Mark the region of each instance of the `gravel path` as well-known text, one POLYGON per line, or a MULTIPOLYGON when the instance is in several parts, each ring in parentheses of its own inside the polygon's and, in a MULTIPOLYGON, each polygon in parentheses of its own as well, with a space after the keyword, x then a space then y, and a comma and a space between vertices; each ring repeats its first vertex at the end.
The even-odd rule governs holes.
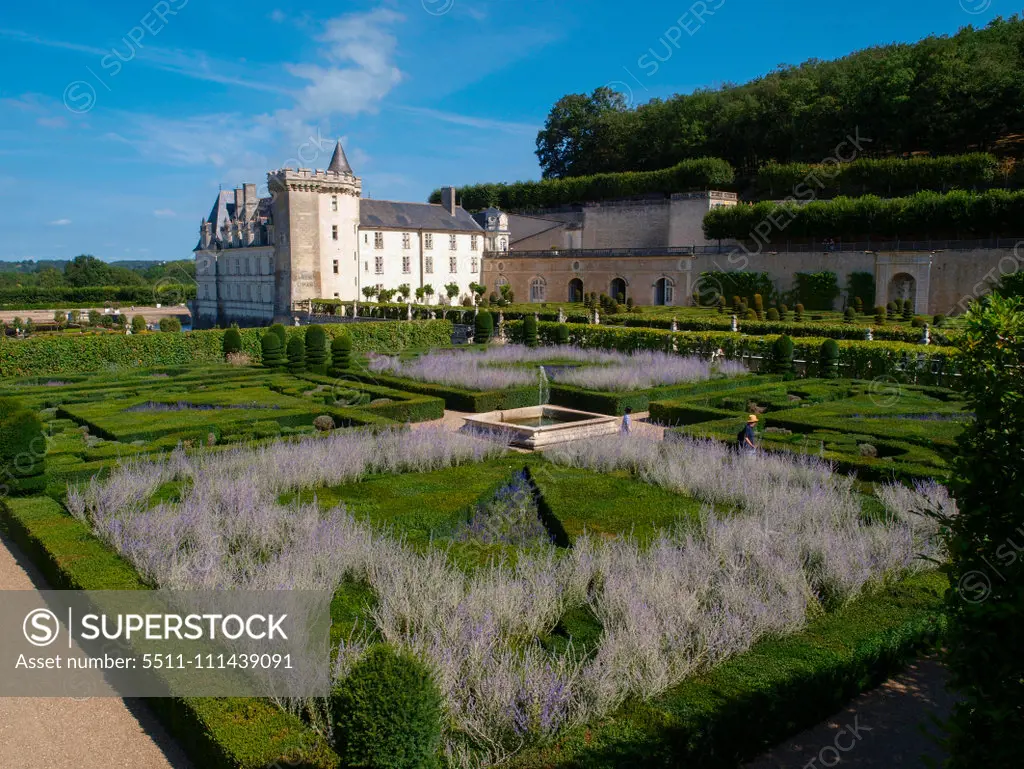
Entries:
POLYGON ((746 769, 815 769, 838 766, 847 769, 881 769, 891 767, 916 769, 940 765, 944 755, 934 736, 938 733, 933 718, 947 718, 956 699, 946 689, 947 673, 935 659, 927 658, 914 663, 902 674, 852 701, 847 707, 824 722, 779 745, 756 761, 747 765, 746 769))
MULTIPOLYGON (((7 769, 191 769, 191 765, 180 750, 139 700, 107 698, 0 698, 0 767, 7 769)), ((7 536, 0 532, 0 590, 50 589, 41 575, 7 536)))

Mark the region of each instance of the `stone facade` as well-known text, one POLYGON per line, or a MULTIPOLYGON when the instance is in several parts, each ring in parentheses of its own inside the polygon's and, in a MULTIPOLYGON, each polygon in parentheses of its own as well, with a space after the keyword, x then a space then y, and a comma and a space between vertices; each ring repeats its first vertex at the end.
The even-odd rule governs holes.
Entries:
MULTIPOLYGON (((896 298, 912 298, 917 314, 956 314, 966 307, 965 299, 986 294, 990 283, 1024 268, 1024 243, 1016 249, 986 249, 934 252, 786 252, 753 254, 738 250, 719 253, 671 253, 669 248, 651 249, 637 256, 590 254, 586 251, 489 254, 484 264, 483 283, 490 288, 508 283, 519 302, 569 302, 590 291, 615 296, 621 289, 638 304, 690 306, 694 290, 706 297, 716 290, 699 279, 702 272, 747 270, 768 273, 780 293, 794 289, 795 272, 835 271, 840 288, 845 289, 853 272, 865 272, 876 276, 876 304, 883 305, 896 298)), ((845 294, 836 301, 836 310, 844 307, 845 294)))
POLYGON ((419 287, 431 285, 436 297, 448 299, 444 286, 455 283, 460 291, 455 301, 471 294, 469 284, 481 281, 484 251, 500 252, 509 248, 509 222, 506 214, 493 210, 472 216, 456 204, 453 188, 446 189, 440 205, 362 199, 360 179, 353 173, 339 141, 327 170, 283 169, 267 173, 269 198, 258 198, 255 184, 220 192, 209 216, 200 223, 200 239, 195 250, 198 287, 192 313, 196 327, 230 324, 261 325, 277 320, 288 320, 300 304, 319 298, 364 301, 364 286, 393 289, 408 283, 411 295, 419 287))

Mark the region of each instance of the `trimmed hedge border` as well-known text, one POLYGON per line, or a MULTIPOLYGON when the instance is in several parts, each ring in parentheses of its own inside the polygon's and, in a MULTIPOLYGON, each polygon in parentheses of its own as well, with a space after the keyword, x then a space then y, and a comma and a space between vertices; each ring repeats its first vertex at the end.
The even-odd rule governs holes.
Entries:
MULTIPOLYGON (((227 698, 163 698, 144 701, 186 751, 193 762, 204 769, 263 769, 281 765, 305 769, 338 769, 338 759, 328 745, 298 719, 259 699, 227 698)), ((13 540, 40 570, 53 589, 92 590, 118 590, 147 589, 130 565, 96 539, 83 524, 67 514, 60 504, 48 497, 29 497, 0 501, 0 520, 13 540)))
MULTIPOLYGON (((79 337, 60 336, 32 337, 22 340, 8 340, 0 345, 0 377, 14 377, 50 374, 74 374, 101 371, 110 367, 141 368, 223 362, 223 330, 215 329, 202 331, 149 333, 132 335, 113 334, 79 337)), ((329 324, 323 327, 329 339, 346 332, 352 339, 354 352, 399 352, 406 349, 450 346, 453 326, 450 321, 435 320, 430 321, 329 324)), ((260 340, 266 329, 242 329, 242 351, 258 363, 261 359, 260 340)), ((304 338, 306 327, 289 327, 288 337, 297 336, 304 338)))
POLYGON ((836 713, 853 697, 882 683, 922 650, 933 648, 947 630, 941 599, 949 583, 943 575, 927 571, 857 601, 835 613, 814 620, 800 633, 766 641, 648 702, 629 702, 612 719, 576 729, 550 747, 528 753, 509 763, 516 769, 634 769, 641 766, 683 766, 704 769, 730 769, 753 758, 782 740, 836 713))
POLYGON ((442 399, 449 410, 476 413, 486 413, 491 411, 511 409, 537 405, 538 391, 536 386, 522 387, 491 391, 470 391, 438 384, 373 373, 363 369, 352 372, 351 377, 355 380, 368 385, 376 385, 429 396, 442 399))

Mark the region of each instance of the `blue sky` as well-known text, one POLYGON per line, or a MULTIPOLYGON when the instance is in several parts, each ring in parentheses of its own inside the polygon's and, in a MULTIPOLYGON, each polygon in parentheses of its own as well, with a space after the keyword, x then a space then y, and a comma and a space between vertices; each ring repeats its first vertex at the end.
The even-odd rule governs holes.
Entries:
POLYGON ((609 84, 637 102, 711 85, 748 80, 782 63, 840 56, 869 45, 912 40, 1015 13, 1010 0, 863 0, 855 4, 734 0, 613 2, 609 0, 381 0, 370 2, 227 3, 214 0, 105 0, 101 3, 39 1, 3 4, 0 23, 0 194, 6 223, 0 259, 68 258, 86 252, 108 260, 190 258, 201 217, 208 211, 219 187, 255 182, 264 187, 266 170, 286 166, 326 167, 335 138, 342 139, 367 196, 420 202, 439 185, 539 178, 533 140, 554 100, 609 84), (653 66, 652 49, 666 62, 653 66))

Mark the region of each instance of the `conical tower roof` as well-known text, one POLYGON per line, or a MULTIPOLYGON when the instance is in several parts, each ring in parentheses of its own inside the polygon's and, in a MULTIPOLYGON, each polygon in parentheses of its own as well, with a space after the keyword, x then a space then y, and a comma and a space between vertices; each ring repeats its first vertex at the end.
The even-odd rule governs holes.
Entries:
POLYGON ((330 163, 328 167, 328 171, 352 175, 354 174, 345 153, 340 140, 338 140, 330 163))

